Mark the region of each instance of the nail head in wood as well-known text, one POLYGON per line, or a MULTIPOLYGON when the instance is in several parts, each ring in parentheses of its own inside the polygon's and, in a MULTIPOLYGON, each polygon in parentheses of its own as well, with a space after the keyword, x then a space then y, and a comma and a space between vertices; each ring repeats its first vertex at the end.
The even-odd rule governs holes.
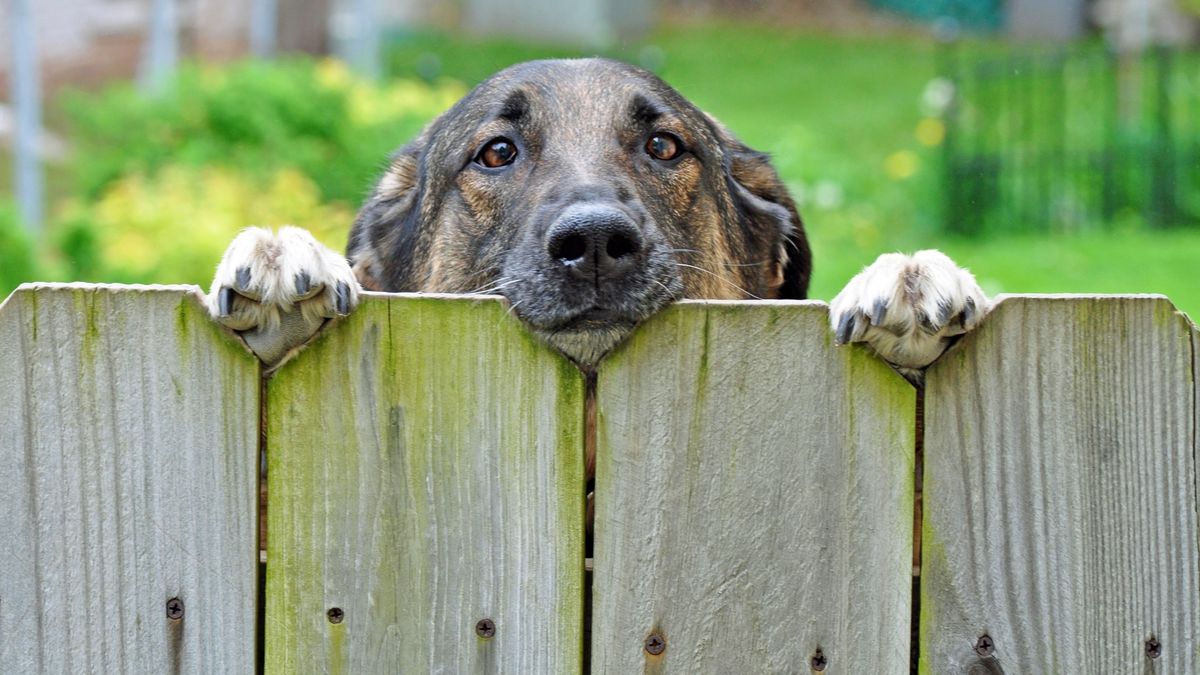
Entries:
POLYGON ((344 619, 344 611, 338 607, 332 607, 327 612, 327 618, 330 623, 335 624, 340 624, 344 619))
POLYGON ((168 600, 166 604, 166 615, 168 619, 176 621, 182 619, 184 614, 184 606, 182 600, 176 597, 175 597, 168 600))
POLYGON ((644 648, 648 654, 656 656, 661 655, 665 650, 666 642, 660 635, 652 634, 645 639, 644 648))
POLYGON ((828 661, 821 649, 817 649, 811 658, 810 663, 813 671, 821 672, 825 670, 828 661))
POLYGON ((485 639, 489 639, 493 637, 495 633, 495 624, 491 619, 485 618, 478 621, 475 627, 475 630, 478 636, 485 639))
POLYGON ((977 655, 986 657, 991 656, 994 652, 994 643, 992 639, 989 635, 985 634, 979 637, 975 645, 974 650, 977 655))

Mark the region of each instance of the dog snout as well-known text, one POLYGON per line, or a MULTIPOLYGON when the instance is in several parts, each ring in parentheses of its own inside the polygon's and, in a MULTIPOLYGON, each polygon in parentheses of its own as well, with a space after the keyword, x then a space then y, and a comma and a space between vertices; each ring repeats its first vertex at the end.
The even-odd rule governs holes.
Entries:
POLYGON ((547 233, 546 250, 550 257, 577 278, 599 282, 618 279, 635 266, 644 247, 643 235, 630 217, 619 209, 609 206, 586 205, 570 207, 556 220, 547 233))

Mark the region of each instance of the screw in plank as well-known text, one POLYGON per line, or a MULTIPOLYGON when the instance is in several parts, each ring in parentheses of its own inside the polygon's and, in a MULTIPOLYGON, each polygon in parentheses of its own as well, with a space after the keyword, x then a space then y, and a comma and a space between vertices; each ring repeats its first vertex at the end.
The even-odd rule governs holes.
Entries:
POLYGON ((344 611, 338 607, 332 607, 326 613, 328 621, 333 624, 340 624, 344 619, 344 611))
POLYGON ((485 639, 489 639, 493 637, 495 633, 495 622, 487 617, 478 621, 475 627, 475 630, 478 636, 485 639))
POLYGON ((979 637, 974 647, 974 650, 977 655, 985 657, 990 656, 994 653, 994 643, 992 639, 989 635, 985 634, 979 637))
POLYGON ((819 648, 818 648, 812 656, 810 661, 812 670, 819 672, 824 671, 828 662, 827 658, 819 648))
POLYGON ((665 641, 659 634, 652 634, 645 639, 644 648, 648 654, 656 656, 660 655, 664 652, 666 645, 665 641))
POLYGON ((184 613, 184 606, 182 600, 176 597, 172 597, 166 603, 166 615, 169 620, 182 620, 184 613))
POLYGON ((1145 654, 1151 659, 1156 659, 1161 656, 1162 646, 1159 640, 1153 637, 1152 637, 1145 642, 1145 654))

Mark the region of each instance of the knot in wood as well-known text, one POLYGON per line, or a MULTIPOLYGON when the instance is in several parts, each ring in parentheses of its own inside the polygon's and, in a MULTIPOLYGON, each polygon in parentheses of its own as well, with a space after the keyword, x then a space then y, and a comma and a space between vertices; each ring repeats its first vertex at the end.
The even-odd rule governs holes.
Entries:
POLYGON ((1162 646, 1159 640, 1153 637, 1152 637, 1145 642, 1145 652, 1148 658, 1152 659, 1156 659, 1161 656, 1162 646))

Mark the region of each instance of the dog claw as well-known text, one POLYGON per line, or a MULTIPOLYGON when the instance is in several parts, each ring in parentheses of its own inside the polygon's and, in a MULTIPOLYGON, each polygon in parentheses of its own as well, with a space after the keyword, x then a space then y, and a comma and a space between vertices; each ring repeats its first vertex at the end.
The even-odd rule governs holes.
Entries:
POLYGON ((881 326, 884 322, 887 312, 888 301, 887 298, 878 298, 874 304, 872 310, 872 314, 870 322, 872 326, 881 326))
POLYGON ((220 289, 218 300, 220 317, 227 317, 231 315, 233 301, 235 293, 233 289, 228 287, 224 287, 220 289))
POLYGON ((345 315, 349 314, 350 308, 350 290, 348 284, 344 282, 338 282, 335 293, 335 306, 336 312, 340 315, 345 315))
POLYGON ((308 293, 312 287, 310 275, 306 272, 301 272, 296 275, 294 283, 297 294, 302 296, 308 293))
POLYGON ((937 328, 947 325, 953 315, 953 305, 948 301, 944 301, 939 303, 938 307, 937 328))
POLYGON ((251 278, 250 267, 239 267, 236 272, 235 287, 240 291, 247 291, 249 288, 251 278))
POLYGON ((965 305, 960 317, 961 324, 965 327, 974 317, 977 310, 975 301, 972 297, 968 296, 965 301, 965 305))
POLYGON ((853 325, 855 316, 855 312, 845 312, 839 319, 835 336, 835 342, 839 345, 844 345, 849 343, 853 330, 853 325))

